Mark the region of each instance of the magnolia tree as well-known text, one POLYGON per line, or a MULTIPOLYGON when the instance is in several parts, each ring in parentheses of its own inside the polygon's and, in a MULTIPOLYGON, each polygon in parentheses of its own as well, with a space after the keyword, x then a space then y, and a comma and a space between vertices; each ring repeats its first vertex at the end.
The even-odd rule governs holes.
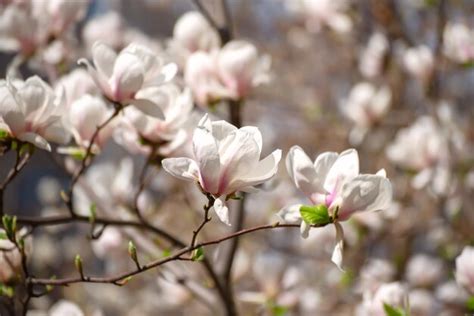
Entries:
POLYGON ((387 316, 461 315, 474 312, 474 283, 473 212, 474 169, 472 155, 472 65, 474 61, 474 30, 466 13, 474 8, 470 1, 412 1, 288 0, 251 2, 218 0, 140 1, 0 0, 0 56, 6 61, 0 85, 0 217, 0 315, 330 315, 387 316), (129 26, 128 21, 148 20, 164 34, 156 37, 129 26), (172 22, 174 27, 167 29, 159 21, 172 22), (110 5, 104 14, 97 11, 110 5))

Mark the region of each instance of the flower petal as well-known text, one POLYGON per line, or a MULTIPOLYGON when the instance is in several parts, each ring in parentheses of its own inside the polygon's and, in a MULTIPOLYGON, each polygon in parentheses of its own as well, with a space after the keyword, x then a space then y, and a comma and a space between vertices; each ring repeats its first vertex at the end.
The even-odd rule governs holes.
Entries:
POLYGON ((343 229, 340 223, 335 221, 334 226, 335 224, 336 234, 336 244, 332 254, 331 260, 340 270, 344 272, 344 270, 342 267, 343 257, 344 235, 343 229))
POLYGON ((133 99, 130 103, 145 114, 152 116, 156 118, 164 120, 164 114, 162 110, 158 105, 151 101, 147 99, 133 99))
POLYGON ((297 146, 293 146, 290 150, 286 158, 286 165, 288 173, 298 189, 300 189, 305 195, 309 196, 318 190, 318 187, 313 184, 318 183, 318 176, 311 160, 306 154, 301 147, 297 146))
POLYGON ((216 121, 212 122, 212 133, 216 140, 221 141, 226 138, 229 134, 236 131, 237 129, 238 128, 224 120, 218 120, 220 121, 216 121))
POLYGON ((219 218, 222 222, 229 226, 231 226, 231 224, 229 218, 229 212, 228 208, 225 204, 221 198, 216 198, 213 206, 214 210, 219 218))
POLYGON ((280 219, 286 223, 299 223, 302 221, 300 212, 300 208, 303 204, 296 204, 292 205, 289 205, 282 208, 277 214, 277 215, 280 219))
POLYGON ((18 134, 17 138, 22 141, 30 143, 41 149, 48 151, 51 151, 51 147, 50 145, 44 138, 37 134, 33 133, 23 133, 19 135, 18 134))
POLYGON ((329 194, 340 188, 345 182, 349 181, 355 177, 359 174, 359 159, 357 151, 354 149, 348 149, 340 154, 330 169, 324 182, 324 188, 329 194))
POLYGON ((117 58, 115 51, 105 44, 101 42, 95 42, 92 48, 92 56, 96 69, 106 77, 111 77, 113 72, 115 62, 117 58))
POLYGON ((189 181, 199 181, 199 170, 197 165, 195 161, 189 158, 181 157, 179 158, 167 158, 162 161, 162 165, 165 171, 178 178, 189 181))

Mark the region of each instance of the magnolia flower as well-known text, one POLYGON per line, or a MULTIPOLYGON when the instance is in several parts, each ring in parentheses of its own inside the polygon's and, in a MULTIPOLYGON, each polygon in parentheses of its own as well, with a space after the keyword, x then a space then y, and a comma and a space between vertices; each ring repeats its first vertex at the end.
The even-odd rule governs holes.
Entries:
POLYGON ((51 87, 46 84, 43 80, 36 76, 32 76, 24 82, 20 81, 0 80, 0 98, 1 102, 0 111, 0 129, 8 132, 10 136, 21 141, 28 142, 42 149, 50 151, 51 147, 48 141, 64 144, 68 141, 70 136, 66 131, 61 120, 65 109, 63 98, 55 94, 51 87))
POLYGON ((474 260, 474 247, 466 246, 463 250, 461 254, 456 258, 456 268, 455 275, 457 283, 468 291, 472 295, 474 295, 474 268, 473 264, 474 260))
POLYGON ((92 49, 92 55, 95 67, 88 61, 84 59, 79 60, 79 63, 86 65, 89 72, 92 77, 105 96, 112 101, 120 103, 125 106, 131 104, 137 108, 151 115, 160 117, 162 114, 160 108, 155 104, 142 96, 147 88, 155 88, 163 83, 171 80, 176 73, 177 69, 175 64, 169 64, 165 65, 155 54, 146 47, 135 44, 131 44, 117 54, 108 46, 100 42, 96 42, 92 49))
MULTIPOLYGON (((381 169, 377 174, 359 174, 359 158, 356 149, 350 149, 338 154, 334 152, 326 152, 318 156, 314 163, 299 146, 293 146, 287 156, 286 164, 289 175, 296 185, 310 200, 315 205, 324 205, 335 223, 337 243, 331 260, 340 268, 342 263, 343 231, 339 221, 346 221, 354 212, 383 210, 391 206, 392 194, 391 182, 386 177, 385 170, 381 169)), ((291 206, 280 210, 280 216, 285 220, 294 220, 300 218, 299 207, 291 206)), ((310 226, 302 220, 301 227, 303 237, 307 238, 310 226)))
MULTIPOLYGON (((0 252, 0 283, 6 284, 17 276, 18 273, 20 273, 22 266, 21 260, 22 258, 20 252, 10 240, 6 239, 0 239, 0 249, 3 249, 0 252)), ((30 254, 32 250, 31 238, 27 237, 25 240, 26 241, 25 245, 27 254, 30 254)), ((18 237, 26 235, 26 229, 22 229, 17 233, 18 237)), ((0 228, 0 233, 5 235, 5 230, 0 228)))
POLYGON ((82 32, 82 36, 86 47, 93 47, 94 43, 101 42, 114 49, 114 50, 118 50, 124 47, 124 35, 126 32, 126 26, 124 21, 118 13, 114 11, 112 11, 94 18, 88 21, 84 27, 82 32))
POLYGON ((404 66, 409 73, 424 83, 430 77, 433 71, 434 67, 434 57, 432 52, 428 46, 422 45, 421 46, 410 48, 405 51, 403 57, 403 62, 404 66))
POLYGON ((405 310, 409 308, 408 299, 408 294, 406 288, 401 283, 397 282, 382 284, 373 296, 369 295, 364 297, 364 300, 358 314, 356 315, 365 316, 384 316, 388 315, 385 313, 384 304, 390 305, 393 308, 405 310))
POLYGON ((383 86, 378 89, 368 82, 363 82, 355 85, 350 92, 349 96, 343 102, 341 108, 344 115, 352 121, 354 122, 355 126, 351 131, 349 137, 352 144, 359 144, 364 138, 368 130, 387 113, 391 104, 391 92, 388 86, 383 86))
POLYGON ((57 302, 50 308, 48 315, 53 316, 84 316, 84 314, 78 306, 74 303, 70 301, 65 300, 61 300, 57 302))
POLYGON ((64 91, 65 99, 68 109, 72 103, 81 97, 86 94, 94 95, 100 92, 94 82, 91 78, 86 70, 82 68, 77 68, 63 76, 56 82, 55 87, 55 91, 58 93, 64 91))
MULTIPOLYGON (((108 107, 102 98, 86 94, 71 104, 68 111, 68 124, 72 134, 76 142, 80 147, 87 148, 89 145, 92 138, 98 127, 110 118, 114 110, 108 107)), ((101 129, 94 141, 94 150, 96 151, 103 146, 110 137, 114 129, 116 120, 113 120, 101 129)))
POLYGON ((184 13, 176 22, 173 31, 173 37, 170 43, 170 47, 172 51, 177 53, 185 61, 189 56, 191 54, 197 51, 203 51, 207 52, 220 48, 220 40, 219 35, 200 12, 194 11, 184 13))
POLYGON ((247 126, 239 129, 224 121, 211 122, 207 114, 200 121, 193 135, 193 148, 195 160, 188 158, 172 158, 164 159, 162 163, 165 170, 176 177, 185 180, 198 182, 204 192, 211 194, 214 198, 213 208, 222 222, 230 225, 227 206, 225 204, 225 197, 233 195, 236 191, 253 191, 255 186, 267 181, 276 174, 281 155, 281 150, 276 150, 261 161, 260 157, 262 146, 262 137, 260 131, 255 127, 247 126))
POLYGON ((360 56, 359 67, 360 72, 367 78, 373 78, 381 74, 384 63, 384 59, 387 53, 389 48, 389 44, 388 40, 384 34, 379 32, 375 32, 377 33, 372 34, 370 38, 366 48, 362 52, 360 56))
POLYGON ((459 63, 467 63, 474 60, 474 30, 469 29, 465 24, 461 23, 448 23, 445 28, 443 36, 444 52, 446 56, 459 63))
POLYGON ((432 117, 428 116, 422 116, 413 124, 409 127, 400 130, 392 144, 387 147, 386 153, 389 159, 399 166, 419 172, 412 180, 412 187, 419 189, 425 187, 428 183, 432 183, 435 192, 440 193, 445 192, 448 184, 449 184, 450 172, 448 168, 449 154, 449 143, 448 139, 444 133, 442 127, 438 125, 432 117))
POLYGON ((74 23, 80 20, 85 16, 87 9, 90 0, 76 0, 72 1, 68 0, 50 0, 45 3, 50 20, 50 25, 52 33, 57 35, 64 32, 66 30, 74 23))
POLYGON ((418 254, 410 259, 407 264, 406 271, 406 278, 410 284, 416 287, 426 287, 431 286, 437 283, 443 276, 443 263, 440 259, 422 254, 418 254))
POLYGON ((287 0, 286 2, 289 8, 305 18, 306 24, 306 28, 311 32, 320 32, 323 26, 327 26, 339 33, 348 33, 352 28, 352 22, 349 16, 342 11, 346 10, 348 4, 346 0, 287 0))

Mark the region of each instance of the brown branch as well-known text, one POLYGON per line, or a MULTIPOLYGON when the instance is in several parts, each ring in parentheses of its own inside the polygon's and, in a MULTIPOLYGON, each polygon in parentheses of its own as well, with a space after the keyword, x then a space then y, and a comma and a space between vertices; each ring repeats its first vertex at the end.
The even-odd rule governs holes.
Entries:
MULTIPOLYGON (((136 269, 113 276, 107 277, 102 277, 84 276, 84 279, 78 277, 74 277, 59 279, 52 279, 30 278, 29 283, 37 285, 67 286, 74 283, 104 283, 118 285, 123 285, 123 282, 128 280, 128 278, 172 261, 181 260, 182 256, 198 248, 218 244, 224 241, 255 232, 257 231, 281 228, 297 228, 301 226, 298 224, 281 224, 277 222, 273 224, 262 225, 246 229, 206 242, 197 243, 193 246, 188 246, 176 252, 170 256, 152 261, 147 264, 141 266, 141 270, 136 269)), ((322 227, 328 224, 318 225, 312 227, 322 227)))
POLYGON ((190 247, 194 247, 195 244, 199 233, 203 228, 211 219, 211 217, 209 217, 209 211, 212 207, 215 201, 214 197, 210 194, 206 194, 207 199, 208 197, 208 202, 204 207, 204 215, 203 219, 201 223, 197 228, 197 229, 193 231, 193 235, 190 243, 190 247))

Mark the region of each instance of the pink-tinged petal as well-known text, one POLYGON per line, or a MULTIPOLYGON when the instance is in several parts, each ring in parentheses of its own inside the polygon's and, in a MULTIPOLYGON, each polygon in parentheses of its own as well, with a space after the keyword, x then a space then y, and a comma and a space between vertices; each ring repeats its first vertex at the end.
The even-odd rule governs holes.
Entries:
POLYGON ((339 222, 335 222, 334 224, 336 231, 336 244, 332 254, 331 260, 340 270, 344 272, 344 269, 342 268, 343 258, 344 236, 343 228, 339 222))
POLYGON ((160 119, 164 120, 164 114, 162 110, 158 105, 151 101, 147 99, 134 99, 128 102, 132 103, 131 104, 142 112, 150 116, 160 119))
POLYGON ((385 177, 374 175, 359 175, 351 181, 347 183, 343 186, 341 196, 342 200, 339 211, 339 216, 340 220, 345 220, 349 218, 352 213, 359 211, 373 211, 386 209, 391 205, 392 199, 392 187, 390 181, 385 177))
POLYGON ((231 226, 231 224, 229 218, 229 210, 227 206, 226 206, 224 202, 221 198, 216 198, 213 206, 214 210, 219 218, 222 222, 229 226, 231 226))
POLYGON ((295 204, 293 205, 289 205, 282 208, 277 214, 277 215, 283 222, 292 224, 293 223, 300 223, 302 220, 300 212, 300 208, 303 204, 295 204))
POLYGON ((114 50, 105 44, 100 42, 95 42, 92 48, 92 57, 97 70, 101 73, 106 77, 112 76, 114 65, 117 59, 117 55, 114 50))
POLYGON ((248 187, 258 185, 272 178, 276 174, 278 170, 278 166, 281 159, 282 152, 279 148, 265 158, 259 162, 253 169, 249 169, 246 175, 241 178, 237 178, 229 184, 228 193, 237 191, 244 190, 248 187))
POLYGON ((318 187, 313 184, 318 183, 318 176, 311 160, 306 154, 303 149, 298 146, 293 146, 290 150, 286 158, 286 167, 289 175, 295 184, 297 188, 301 190, 305 195, 309 196, 318 190, 318 187))
POLYGON ((330 169, 324 182, 324 189, 329 193, 336 191, 346 182, 351 180, 359 174, 359 159, 357 151, 354 149, 348 149, 340 154, 330 169))
POLYGON ((95 84, 101 89, 103 94, 111 98, 111 91, 110 87, 108 83, 108 78, 102 73, 97 71, 90 62, 86 59, 83 58, 78 60, 78 64, 81 65, 86 66, 88 72, 92 78, 95 84))
POLYGON ((196 160, 199 167, 201 179, 201 185, 204 190, 212 194, 216 194, 218 192, 220 171, 221 173, 221 167, 218 148, 216 141, 212 134, 212 126, 207 114, 206 114, 199 123, 193 134, 193 149, 196 160))
POLYGON ((17 138, 21 141, 27 142, 32 144, 39 148, 47 151, 51 151, 51 147, 50 145, 44 138, 37 134, 33 133, 23 133, 19 135, 17 135, 17 138))
POLYGON ((146 70, 141 60, 136 56, 129 53, 121 53, 117 58, 113 69, 113 73, 108 81, 112 94, 111 98, 115 101, 121 101, 132 98, 141 88, 144 82, 144 77, 146 70))
POLYGON ((190 181, 199 181, 199 170, 197 165, 195 161, 189 158, 179 157, 181 158, 167 158, 162 161, 162 165, 165 171, 178 178, 183 180, 190 181))

